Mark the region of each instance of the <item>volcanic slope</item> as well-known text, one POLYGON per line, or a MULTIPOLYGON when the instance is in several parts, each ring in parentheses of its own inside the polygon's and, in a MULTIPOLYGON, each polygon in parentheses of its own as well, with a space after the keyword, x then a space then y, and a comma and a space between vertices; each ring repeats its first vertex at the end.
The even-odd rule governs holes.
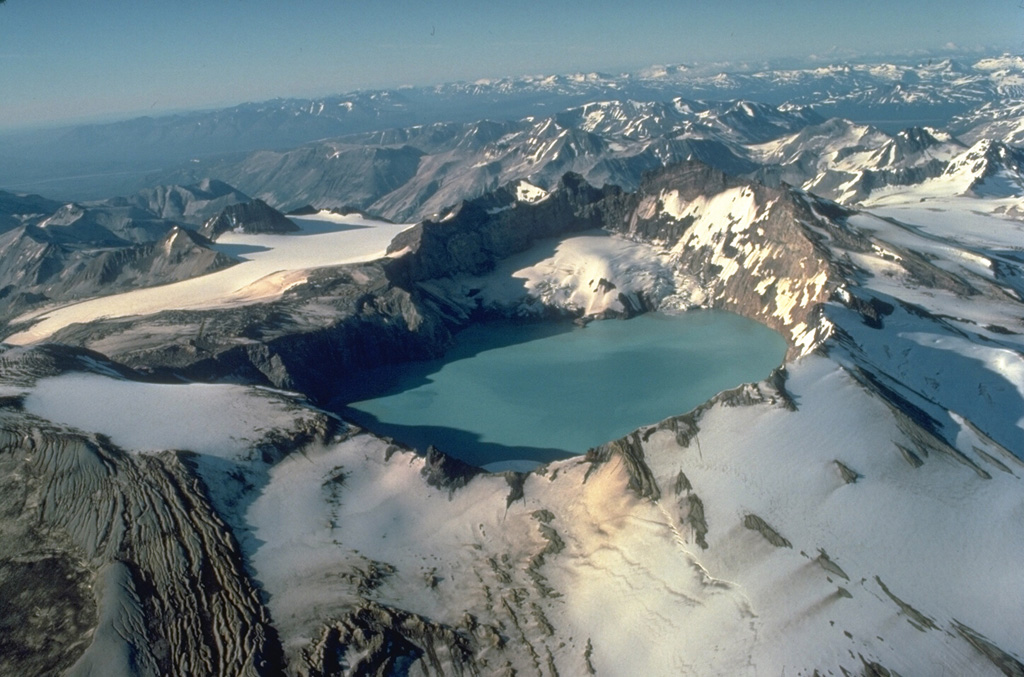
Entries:
POLYGON ((70 345, 9 348, 3 356, 6 477, 32 478, 20 492, 5 492, 5 516, 23 530, 3 532, 5 565, 32 583, 28 564, 56 557, 74 573, 72 591, 43 606, 77 621, 78 639, 58 649, 35 650, 46 630, 19 624, 10 660, 80 661, 72 670, 130 667, 135 674, 224 668, 255 674, 360 674, 406 670, 413 674, 752 674, 791 672, 1021 674, 1024 646, 1016 629, 1024 586, 1018 570, 1024 542, 1024 375, 1021 261, 1008 246, 1020 225, 1000 212, 1000 198, 954 197, 922 209, 917 197, 890 198, 878 214, 852 211, 798 190, 747 183, 694 163, 651 174, 635 193, 593 188, 570 174, 551 193, 520 182, 402 232, 385 259, 320 269, 276 298, 218 310, 172 311, 65 327, 51 337, 70 345), (726 391, 696 409, 530 473, 485 474, 432 449, 424 458, 325 414, 293 396, 248 386, 146 383, 143 372, 254 382, 326 394, 325 377, 352 377, 358 366, 440 352, 452 330, 492 314, 568 313, 604 317, 691 305, 727 308, 775 327, 791 342, 786 364, 768 380, 726 391), (134 527, 132 510, 116 510, 129 525, 108 531, 73 506, 86 494, 97 511, 137 500, 78 481, 81 463, 102 482, 129 482, 161 519, 153 528, 134 527), (166 418, 208 427, 204 438, 166 418), (969 213, 970 233, 955 235, 969 213))

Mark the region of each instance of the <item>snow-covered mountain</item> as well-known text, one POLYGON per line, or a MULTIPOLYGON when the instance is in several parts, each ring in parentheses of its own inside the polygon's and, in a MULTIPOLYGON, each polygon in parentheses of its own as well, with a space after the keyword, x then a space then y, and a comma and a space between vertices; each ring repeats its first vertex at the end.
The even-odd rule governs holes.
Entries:
POLYGON ((1023 95, 1024 70, 1019 57, 1005 56, 964 63, 948 60, 919 63, 832 64, 800 69, 724 64, 652 67, 636 73, 529 76, 425 87, 361 91, 315 99, 277 99, 220 109, 0 136, 0 189, 56 193, 80 200, 124 194, 147 185, 146 175, 182 162, 256 150, 284 150, 320 139, 432 123, 442 120, 466 123, 482 119, 513 120, 529 116, 544 117, 558 111, 598 101, 670 101, 680 96, 690 100, 742 100, 815 107, 823 117, 842 117, 883 126, 892 134, 904 126, 945 126, 950 118, 987 103, 1000 107, 1008 100, 1023 95))
POLYGON ((961 116, 954 118, 950 123, 952 128, 957 130, 960 137, 964 140, 971 143, 984 139, 996 140, 1012 145, 1021 145, 1024 141, 1024 101, 1015 100, 987 103, 961 116))
POLYGON ((935 129, 912 127, 890 135, 869 126, 855 124, 845 120, 833 119, 821 125, 809 127, 796 134, 753 148, 755 157, 765 164, 762 175, 800 186, 814 193, 847 204, 855 204, 863 201, 875 190, 891 185, 905 186, 919 183, 942 173, 953 156, 964 149, 964 144, 949 134, 935 129))
POLYGON ((616 100, 595 102, 542 118, 530 117, 508 122, 439 123, 322 141, 289 151, 262 151, 240 158, 194 163, 162 177, 165 182, 184 183, 215 175, 285 210, 308 204, 318 208, 356 208, 394 220, 414 220, 434 216, 447 206, 491 191, 520 178, 550 189, 566 171, 578 173, 594 184, 637 188, 646 172, 686 160, 699 160, 733 175, 754 177, 769 184, 789 183, 846 204, 857 204, 885 187, 914 185, 943 174, 949 161, 968 147, 946 130, 913 126, 891 134, 875 127, 839 118, 824 120, 813 109, 788 105, 772 106, 744 101, 724 102, 691 101, 677 98, 667 102, 616 100))
POLYGON ((202 175, 216 176, 286 210, 308 204, 319 208, 354 207, 395 220, 413 220, 436 213, 459 200, 476 197, 521 177, 543 187, 551 187, 568 171, 580 173, 593 183, 636 187, 645 171, 695 158, 736 175, 754 171, 758 165, 744 158, 740 143, 799 128, 817 117, 805 109, 782 109, 745 103, 703 104, 678 100, 665 104, 609 101, 543 118, 528 117, 514 122, 441 123, 324 141, 283 152, 260 151, 238 160, 190 164, 185 170, 163 177, 168 181, 188 182, 202 175))
POLYGON ((382 259, 372 243, 361 258, 346 259, 375 229, 366 222, 330 235, 349 247, 312 245, 334 264, 312 269, 298 257, 260 282, 279 291, 190 310, 169 307, 105 318, 124 301, 26 320, 3 355, 3 426, 5 481, 4 580, 18 581, 17 619, 6 641, 26 647, 53 633, 49 649, 4 655, 5 667, 136 674, 221 672, 312 674, 423 673, 696 674, 725 675, 792 672, 1014 674, 1024 670, 1019 617, 1024 400, 1024 269, 1014 250, 1021 224, 996 213, 1001 198, 966 196, 923 206, 914 196, 860 213, 787 186, 769 187, 694 162, 650 174, 635 191, 593 187, 571 174, 550 192, 520 181, 401 232, 382 259), (425 458, 346 423, 293 394, 243 385, 184 383, 181 378, 283 387, 318 397, 370 365, 438 354, 456 330, 483 315, 559 312, 605 318, 696 305, 730 309, 776 327, 791 345, 786 362, 770 379, 723 393, 701 406, 531 473, 486 474, 433 450, 425 458), (65 631, 54 632, 28 608, 45 608, 65 619, 65 631), (59 584, 35 571, 62 571, 59 584), (599 247, 587 234, 605 228, 599 247))
POLYGON ((943 174, 943 179, 963 185, 963 191, 979 195, 1020 196, 1024 187, 1024 150, 1007 145, 1001 142, 983 139, 952 159, 948 164, 943 174))

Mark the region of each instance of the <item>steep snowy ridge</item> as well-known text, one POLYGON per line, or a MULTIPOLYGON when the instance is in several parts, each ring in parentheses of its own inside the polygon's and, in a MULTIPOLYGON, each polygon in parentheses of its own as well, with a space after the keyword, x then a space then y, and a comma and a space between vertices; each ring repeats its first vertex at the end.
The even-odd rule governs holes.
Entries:
MULTIPOLYGON (((802 156, 809 155, 822 163, 831 164, 843 156, 849 155, 857 150, 885 144, 890 138, 880 131, 867 125, 856 124, 843 119, 832 119, 821 123, 809 126, 795 133, 781 136, 774 140, 753 146, 751 150, 757 160, 766 164, 789 165, 800 161, 802 156)), ((825 167, 818 166, 819 171, 825 167)))
POLYGON ((560 125, 567 127, 576 127, 588 132, 598 133, 604 136, 615 136, 635 140, 646 139, 661 136, 680 127, 690 118, 691 106, 696 104, 678 99, 671 103, 627 101, 604 101, 589 103, 577 108, 573 108, 557 115, 556 119, 560 125))
POLYGON ((911 127, 891 136, 867 125, 857 125, 845 120, 833 119, 770 142, 752 147, 752 157, 767 166, 762 174, 803 188, 818 195, 839 201, 844 204, 857 204, 868 198, 872 192, 887 186, 913 185, 942 174, 949 160, 966 148, 963 144, 946 132, 929 128, 911 127))
POLYGON ((1024 186, 1024 151, 999 142, 983 139, 964 152, 950 160, 942 177, 963 185, 962 191, 982 195, 1020 195, 1024 186))
POLYGON ((821 123, 823 118, 810 108, 800 108, 792 106, 775 106, 749 101, 737 101, 728 106, 724 111, 708 111, 697 115, 701 123, 706 125, 718 135, 728 140, 747 144, 764 142, 813 124, 821 123))
POLYGON ((951 126, 965 142, 973 143, 983 139, 991 139, 1018 146, 1024 141, 1024 101, 1017 99, 987 103, 968 113, 951 120, 951 126))
POLYGON ((988 75, 989 79, 995 86, 999 94, 1007 98, 1020 98, 1024 93, 1024 58, 1004 53, 1001 57, 982 59, 974 64, 974 69, 988 75))
POLYGON ((844 279, 839 267, 817 243, 820 229, 853 241, 859 237, 841 224, 845 212, 836 206, 823 204, 817 211, 818 200, 787 188, 777 189, 733 179, 697 163, 688 163, 651 176, 632 198, 633 203, 623 219, 608 224, 629 237, 662 244, 671 255, 675 269, 693 282, 690 302, 695 305, 708 305, 747 315, 783 333, 794 353, 811 349, 827 336, 828 328, 819 322, 818 309, 844 279))

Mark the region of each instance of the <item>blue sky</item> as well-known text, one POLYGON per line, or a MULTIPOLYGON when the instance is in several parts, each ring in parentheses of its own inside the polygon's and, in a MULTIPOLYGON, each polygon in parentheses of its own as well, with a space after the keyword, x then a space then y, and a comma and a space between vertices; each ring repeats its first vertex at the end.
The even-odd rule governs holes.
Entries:
POLYGON ((0 6, 0 127, 225 105, 280 96, 314 96, 366 88, 530 74, 597 70, 619 72, 656 64, 819 56, 839 60, 861 55, 982 48, 991 51, 1024 52, 1024 12, 1018 0, 929 1, 731 0, 564 1, 497 3, 421 0, 94 0, 8 0, 0 6))

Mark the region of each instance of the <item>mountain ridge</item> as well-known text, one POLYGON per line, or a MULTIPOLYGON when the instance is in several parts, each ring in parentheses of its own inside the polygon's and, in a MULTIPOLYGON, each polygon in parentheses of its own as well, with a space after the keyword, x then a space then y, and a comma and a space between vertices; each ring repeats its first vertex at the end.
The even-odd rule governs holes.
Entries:
POLYGON ((608 99, 663 100, 682 95, 691 99, 753 99, 772 104, 819 105, 831 116, 849 117, 866 122, 900 118, 898 127, 925 124, 942 127, 950 116, 967 113, 971 108, 1021 95, 1019 59, 983 59, 971 65, 948 62, 905 64, 840 64, 800 69, 772 69, 750 72, 721 72, 720 67, 651 69, 637 74, 605 75, 538 76, 395 90, 370 90, 316 99, 278 99, 210 111, 151 117, 37 133, 0 136, 0 187, 45 191, 45 182, 63 176, 64 195, 81 200, 134 191, 143 175, 167 166, 219 154, 285 149, 324 138, 446 120, 466 122, 487 117, 501 119, 516 118, 608 99))

